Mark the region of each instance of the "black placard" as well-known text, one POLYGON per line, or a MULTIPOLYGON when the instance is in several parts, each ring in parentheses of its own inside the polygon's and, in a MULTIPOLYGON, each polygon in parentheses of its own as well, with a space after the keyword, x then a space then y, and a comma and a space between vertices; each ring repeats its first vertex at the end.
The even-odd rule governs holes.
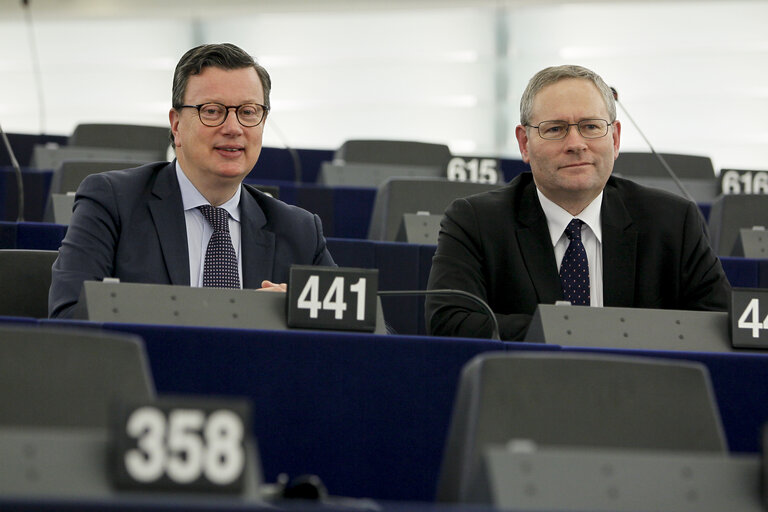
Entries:
POLYGON ((720 190, 723 195, 756 194, 768 194, 768 171, 723 169, 719 176, 720 190))
POLYGON ((339 330, 374 331, 376 324, 376 301, 378 286, 378 269, 341 268, 293 265, 290 270, 290 276, 288 285, 287 318, 287 325, 291 327, 339 330))
POLYGON ((503 182, 503 178, 501 168, 501 163, 499 159, 490 157, 465 157, 458 156, 451 158, 447 166, 447 178, 452 181, 495 184, 503 182))
POLYGON ((731 341, 733 346, 739 348, 755 348, 768 349, 768 290, 752 288, 733 288, 731 296, 730 321, 731 341))
POLYGON ((163 398, 149 403, 129 404, 120 407, 116 415, 113 436, 113 480, 116 488, 153 491, 198 491, 229 494, 243 492, 247 459, 246 443, 251 436, 250 407, 247 401, 236 399, 163 398))

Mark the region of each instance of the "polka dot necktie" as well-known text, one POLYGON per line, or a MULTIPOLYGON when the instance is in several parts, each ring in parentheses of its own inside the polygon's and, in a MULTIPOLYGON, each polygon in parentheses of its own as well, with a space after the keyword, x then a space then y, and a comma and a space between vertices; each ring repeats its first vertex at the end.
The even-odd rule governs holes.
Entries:
POLYGON ((560 271, 560 278, 565 300, 569 301, 574 305, 590 306, 590 286, 588 260, 584 246, 581 240, 581 229, 583 221, 574 218, 565 229, 565 233, 570 242, 562 261, 560 271))
POLYGON ((229 231, 228 213, 225 209, 206 205, 198 207, 213 229, 212 235, 208 244, 203 267, 203 287, 234 288, 240 288, 240 284, 237 257, 231 239, 229 231))

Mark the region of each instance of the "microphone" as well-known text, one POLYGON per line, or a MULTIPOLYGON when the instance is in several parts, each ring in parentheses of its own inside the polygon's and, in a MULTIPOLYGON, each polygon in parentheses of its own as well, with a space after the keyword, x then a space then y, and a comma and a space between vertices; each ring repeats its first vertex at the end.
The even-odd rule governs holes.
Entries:
POLYGON ((686 198, 695 204, 697 202, 688 191, 668 164, 661 154, 657 153, 651 143, 631 116, 624 106, 619 100, 619 97, 617 89, 611 86, 610 88, 613 94, 615 101, 621 108, 624 113, 642 137, 650 149, 652 153, 658 160, 666 171, 686 198))
POLYGON ((37 87, 38 103, 39 125, 40 133, 46 134, 46 108, 42 80, 41 66, 35 38, 32 16, 28 0, 22 0, 22 6, 24 11, 27 26, 28 40, 33 67, 35 82, 37 87))
POLYGON ((405 296, 420 295, 424 296, 431 295, 443 295, 458 296, 470 299, 482 307, 485 313, 491 318, 492 328, 491 340, 500 341, 499 327, 497 319, 493 311, 487 303, 477 296, 471 293, 462 290, 450 289, 435 289, 433 290, 409 290, 387 291, 377 291, 378 296, 405 296))
POLYGON ((291 156, 294 169, 294 181, 297 185, 302 183, 302 167, 300 158, 295 148, 288 144, 285 136, 273 120, 271 120, 270 125, 291 156))
POLYGON ((24 191, 21 170, 17 160, 15 154, 5 133, 0 124, 0 135, 2 138, 10 158, 11 164, 15 172, 17 184, 18 204, 17 222, 21 222, 25 219, 23 218, 24 206, 24 191))

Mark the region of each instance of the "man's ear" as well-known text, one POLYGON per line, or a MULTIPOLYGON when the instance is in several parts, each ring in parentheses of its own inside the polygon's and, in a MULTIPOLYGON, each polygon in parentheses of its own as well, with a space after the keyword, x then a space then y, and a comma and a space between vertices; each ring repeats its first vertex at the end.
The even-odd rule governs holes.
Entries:
POLYGON ((614 151, 614 160, 619 156, 620 138, 621 128, 621 124, 617 119, 613 123, 613 134, 612 132, 614 151))
POLYGON ((518 142, 519 148, 522 158, 525 163, 529 163, 530 161, 528 151, 528 144, 529 140, 526 129, 523 125, 518 125, 515 130, 515 134, 518 142))
POLYGON ((180 119, 179 112, 175 109, 171 108, 169 112, 169 119, 171 130, 173 136, 174 142, 174 147, 181 147, 181 142, 178 127, 180 119))

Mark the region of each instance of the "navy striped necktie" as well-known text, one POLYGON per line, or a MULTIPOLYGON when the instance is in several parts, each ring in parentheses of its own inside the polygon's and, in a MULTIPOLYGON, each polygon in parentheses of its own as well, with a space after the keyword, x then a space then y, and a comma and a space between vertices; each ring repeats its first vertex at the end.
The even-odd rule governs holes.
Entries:
POLYGON ((574 218, 565 229, 565 233, 570 242, 562 261, 559 274, 563 291, 564 299, 569 301, 574 305, 590 305, 590 283, 588 262, 586 252, 581 239, 581 228, 584 222, 574 218))
POLYGON ((224 209, 207 205, 198 207, 213 229, 212 235, 208 244, 203 265, 203 287, 234 288, 240 288, 240 283, 237 258, 232 242, 229 230, 228 212, 224 209))

